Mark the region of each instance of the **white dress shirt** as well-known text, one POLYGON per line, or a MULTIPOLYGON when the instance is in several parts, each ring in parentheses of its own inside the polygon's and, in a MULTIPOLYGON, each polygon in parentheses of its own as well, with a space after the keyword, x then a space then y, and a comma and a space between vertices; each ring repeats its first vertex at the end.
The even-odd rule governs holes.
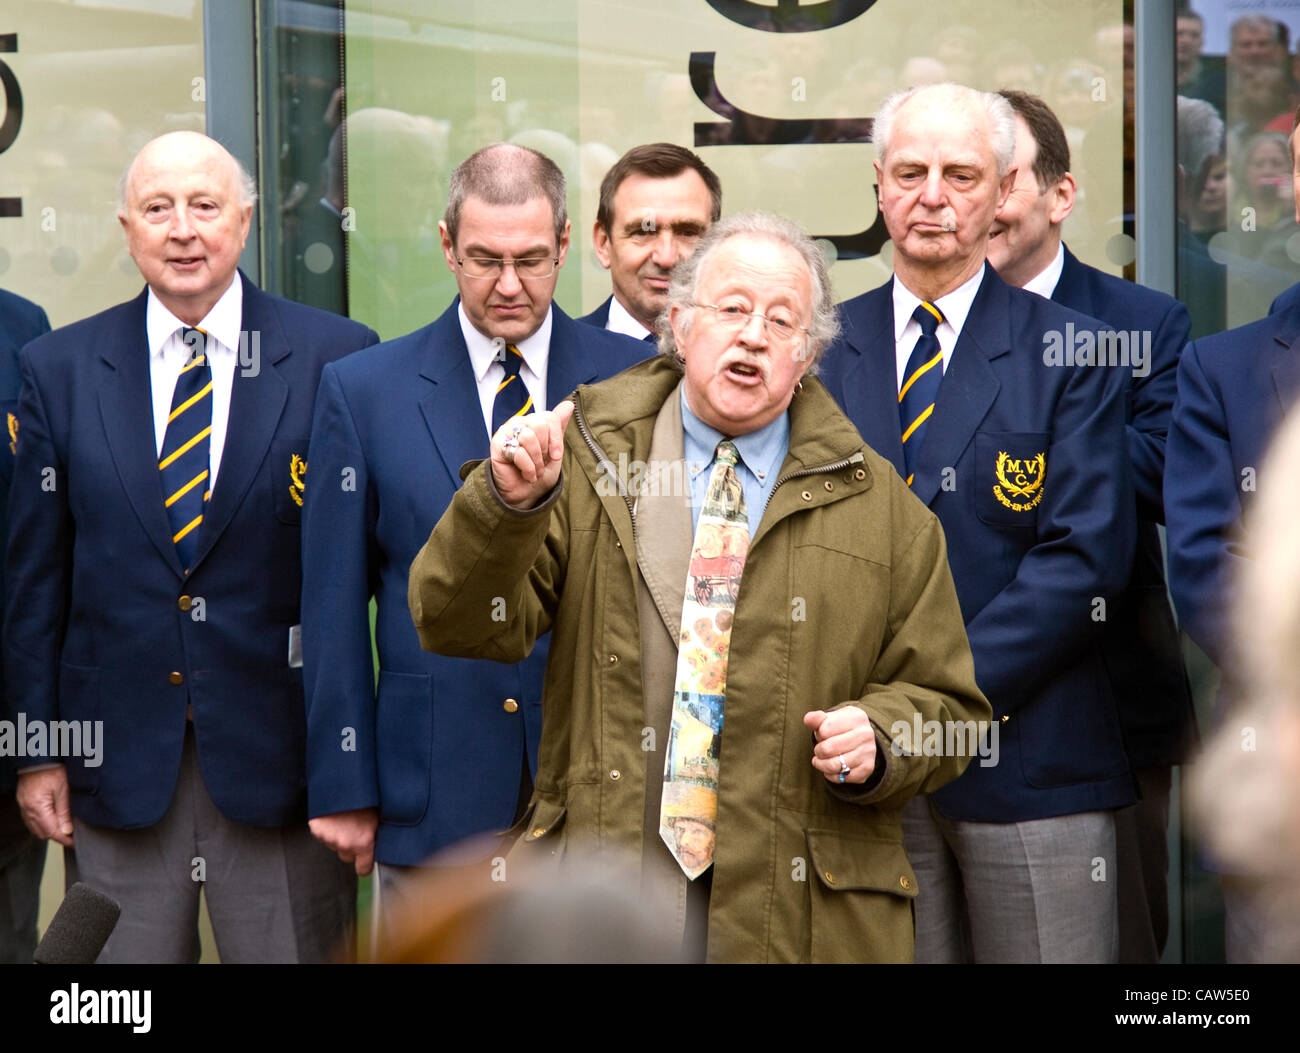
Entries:
POLYGON ((618 333, 642 340, 652 333, 642 323, 629 313, 615 295, 611 299, 606 329, 613 332, 618 333))
MULTIPOLYGON (((945 372, 965 321, 984 275, 985 263, 974 276, 958 288, 934 301, 944 318, 935 331, 942 351, 942 365, 945 372)), ((895 328, 897 388, 901 389, 910 355, 922 333, 920 325, 911 317, 922 301, 920 297, 907 289, 895 274, 892 289, 895 328)))
POLYGON ((1064 265, 1064 243, 1058 243, 1058 251, 1050 264, 1042 271, 1023 286, 1026 290, 1050 299, 1060 279, 1064 265))
MULTIPOLYGON (((466 313, 462 303, 457 308, 460 323, 476 380, 487 435, 492 435, 492 410, 498 388, 507 374, 501 360, 505 353, 504 346, 496 343, 473 326, 466 313)), ((549 346, 553 320, 552 309, 548 308, 545 318, 536 331, 522 341, 514 342, 523 359, 520 375, 533 402, 532 413, 546 409, 545 397, 549 346)))
MULTIPOLYGON (((227 290, 197 326, 207 332, 206 352, 213 378, 211 431, 209 438, 209 489, 215 489, 225 441, 242 321, 242 281, 237 273, 227 290)), ((156 446, 157 453, 161 455, 177 377, 192 353, 191 347, 182 339, 181 330, 188 327, 160 302, 150 287, 148 294, 146 328, 150 359, 150 370, 156 446)))

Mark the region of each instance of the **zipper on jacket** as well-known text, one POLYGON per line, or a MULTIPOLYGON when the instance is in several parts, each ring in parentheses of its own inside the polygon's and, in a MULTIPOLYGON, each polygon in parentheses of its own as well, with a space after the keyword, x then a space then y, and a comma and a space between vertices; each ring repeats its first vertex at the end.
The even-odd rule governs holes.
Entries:
POLYGON ((627 486, 619 480, 611 459, 595 441, 585 422, 579 402, 575 398, 575 409, 574 418, 580 433, 586 444, 596 458, 599 468, 611 477, 618 492, 623 498, 627 506, 632 527, 632 536, 634 551, 636 547, 637 531, 634 502, 627 496, 627 486))
POLYGON ((828 464, 801 469, 789 472, 779 477, 775 483, 764 505, 763 516, 780 486, 792 479, 838 471, 851 466, 864 463, 865 459, 864 455, 860 450, 847 458, 828 464))

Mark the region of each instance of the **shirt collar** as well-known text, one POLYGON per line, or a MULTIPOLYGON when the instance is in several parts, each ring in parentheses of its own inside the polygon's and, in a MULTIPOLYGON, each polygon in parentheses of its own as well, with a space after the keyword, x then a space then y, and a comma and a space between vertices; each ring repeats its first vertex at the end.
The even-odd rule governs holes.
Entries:
POLYGON ((1060 279, 1064 265, 1064 244, 1058 242, 1058 249, 1052 261, 1037 275, 1024 284, 1024 289, 1050 299, 1060 279))
MULTIPOLYGON (((959 287, 935 300, 934 304, 945 317, 940 329, 945 325, 951 328, 953 336, 958 337, 972 306, 987 266, 985 262, 974 275, 959 287)), ((904 286, 895 274, 892 289, 896 341, 900 340, 918 305, 922 302, 920 298, 904 286)))
MULTIPOLYGON (((788 411, 756 431, 732 439, 741 460, 747 469, 761 481, 780 467, 779 461, 788 447, 789 431, 788 411)), ((728 437, 702 421, 690 410, 683 385, 681 399, 685 457, 688 465, 708 465, 713 462, 717 445, 728 437)))
POLYGON ((623 306, 616 296, 612 296, 606 330, 626 335, 642 341, 651 332, 623 306))
MULTIPOLYGON (((231 284, 196 327, 203 330, 223 348, 234 351, 238 348, 242 321, 242 279, 237 272, 231 284)), ((148 291, 146 315, 146 332, 151 356, 161 356, 169 340, 178 329, 190 328, 165 306, 150 287, 148 291)))
MULTIPOLYGON (((493 362, 497 361, 499 345, 478 330, 468 318, 463 303, 458 302, 458 315, 462 331, 477 381, 482 383, 493 362)), ((513 343, 533 375, 540 377, 548 352, 553 321, 553 307, 548 307, 548 311, 539 327, 530 336, 513 343)))

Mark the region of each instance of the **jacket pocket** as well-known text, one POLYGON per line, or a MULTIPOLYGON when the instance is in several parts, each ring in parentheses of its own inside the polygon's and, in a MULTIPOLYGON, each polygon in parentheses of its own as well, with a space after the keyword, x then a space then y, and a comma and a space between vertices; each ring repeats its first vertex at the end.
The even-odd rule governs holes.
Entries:
POLYGON ((308 438, 296 439, 278 439, 272 442, 270 450, 272 501, 276 519, 288 525, 300 525, 303 500, 305 490, 308 452, 308 438))
POLYGON ((376 721, 376 730, 381 817, 383 822, 398 825, 415 825, 421 822, 427 810, 430 795, 433 722, 433 694, 429 675, 400 673, 380 669, 376 721))
POLYGON ((809 881, 811 897, 811 932, 810 955, 812 962, 909 962, 913 961, 914 933, 912 902, 917 893, 917 881, 900 841, 857 836, 835 831, 805 829, 810 865, 814 872, 809 881))
POLYGON ((1048 433, 1026 432, 980 432, 975 435, 975 511, 981 521, 992 527, 1036 529, 1037 510, 1049 481, 1047 459, 1050 437, 1048 433))
POLYGON ((564 858, 566 841, 566 820, 567 808, 565 804, 539 797, 535 794, 524 814, 503 836, 514 842, 513 848, 521 853, 520 858, 535 859, 544 858, 548 850, 553 862, 557 863, 564 858))

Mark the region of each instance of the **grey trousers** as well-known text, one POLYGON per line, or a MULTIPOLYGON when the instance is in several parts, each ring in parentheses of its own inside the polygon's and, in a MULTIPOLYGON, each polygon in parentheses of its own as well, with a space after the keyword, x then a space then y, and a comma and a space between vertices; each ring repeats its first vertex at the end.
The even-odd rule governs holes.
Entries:
POLYGON ((199 957, 198 917, 200 889, 205 897, 221 962, 272 963, 324 962, 343 952, 352 938, 356 900, 355 871, 312 837, 307 825, 263 829, 231 822, 221 815, 202 784, 191 729, 187 732, 176 790, 167 812, 155 826, 134 830, 107 829, 74 819, 75 864, 69 866, 69 884, 76 878, 116 899, 123 911, 98 963, 194 963, 199 957))
POLYGON ((1168 937, 1169 917, 1167 898, 1167 875, 1169 860, 1167 836, 1172 770, 1167 766, 1137 770, 1136 777, 1143 797, 1137 803, 1115 811, 1116 846, 1118 861, 1118 887, 1119 963, 1124 964, 1154 964, 1160 961, 1168 937))
POLYGON ((1015 823, 978 823, 945 819, 922 794, 906 804, 903 816, 904 845, 917 877, 915 960, 919 963, 1114 963, 1117 957, 1117 913, 1114 822, 1112 812, 1100 811, 1015 823))

